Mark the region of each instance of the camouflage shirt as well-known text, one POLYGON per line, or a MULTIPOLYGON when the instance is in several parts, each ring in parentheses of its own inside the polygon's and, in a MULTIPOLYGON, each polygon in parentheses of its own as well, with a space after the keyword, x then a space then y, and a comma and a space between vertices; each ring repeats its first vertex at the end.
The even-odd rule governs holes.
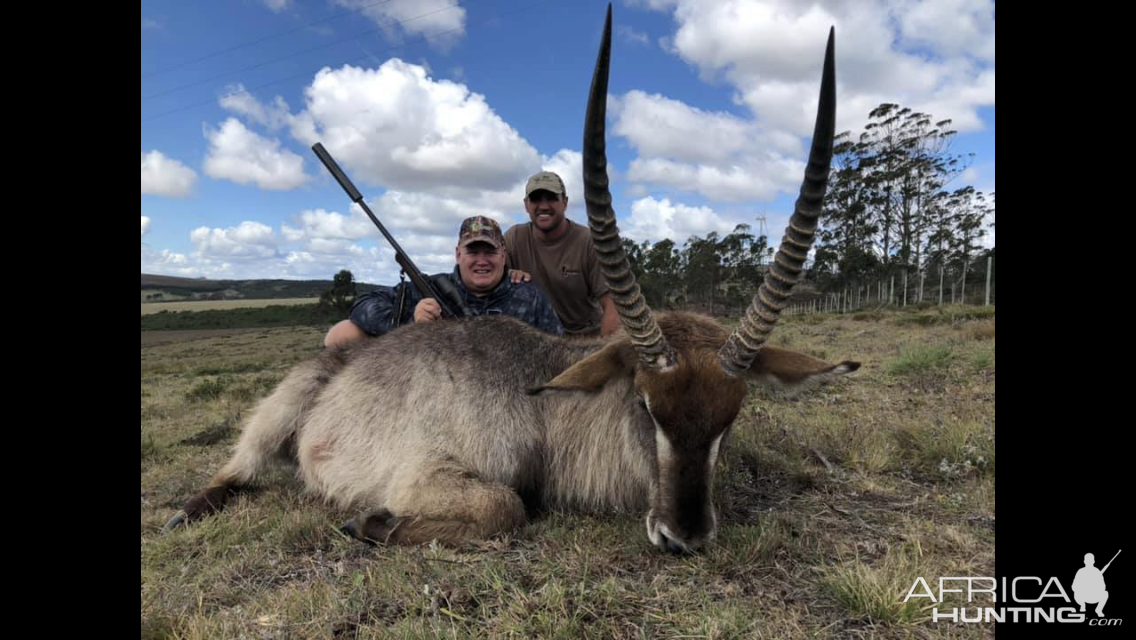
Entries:
MULTIPOLYGON (((474 316, 498 314, 510 315, 541 330, 558 335, 564 335, 563 327, 551 304, 535 283, 528 282, 515 285, 510 282, 507 274, 493 291, 481 296, 470 293, 465 287, 455 266, 453 273, 432 275, 430 279, 449 278, 474 316)), ((404 324, 413 323, 414 307, 424 298, 408 280, 394 287, 381 287, 359 297, 351 308, 349 317, 352 322, 370 336, 382 335, 404 324), (405 289, 405 296, 401 316, 395 317, 400 297, 405 289)))

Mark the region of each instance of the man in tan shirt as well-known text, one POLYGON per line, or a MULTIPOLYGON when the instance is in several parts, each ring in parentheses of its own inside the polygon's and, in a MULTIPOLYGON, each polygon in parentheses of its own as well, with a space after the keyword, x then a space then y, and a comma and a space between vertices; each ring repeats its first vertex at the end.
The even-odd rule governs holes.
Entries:
POLYGON ((528 272, 550 300, 568 335, 609 335, 621 325, 605 281, 587 228, 568 220, 565 215, 568 201, 563 181, 556 173, 542 171, 528 179, 524 204, 531 222, 512 226, 505 235, 509 268, 528 272))

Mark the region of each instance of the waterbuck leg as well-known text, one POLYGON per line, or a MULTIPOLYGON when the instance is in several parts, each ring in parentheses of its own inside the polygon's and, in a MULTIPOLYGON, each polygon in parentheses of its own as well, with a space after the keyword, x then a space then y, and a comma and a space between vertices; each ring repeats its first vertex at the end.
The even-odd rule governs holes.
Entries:
POLYGON ((526 520, 524 504, 518 494, 508 486, 483 481, 476 474, 455 464, 441 464, 393 486, 387 508, 363 512, 343 527, 343 531, 359 539, 377 543, 418 544, 436 540, 447 545, 459 545, 468 541, 482 539, 523 526, 526 520))
POLYGON ((254 415, 235 448, 233 457, 212 479, 208 487, 188 500, 182 508, 162 527, 165 532, 222 510, 229 499, 251 483, 275 459, 279 458, 281 449, 287 448, 288 434, 279 434, 280 429, 272 430, 262 420, 258 420, 259 415, 254 415))
POLYGON ((169 531, 184 524, 221 510, 230 497, 238 493, 238 488, 227 486, 211 486, 191 498, 163 527, 163 531, 169 531))
POLYGON ((208 487, 188 500, 179 512, 174 514, 164 526, 163 531, 168 532, 175 528, 222 510, 229 499, 251 484, 253 479, 268 463, 271 454, 257 451, 257 447, 263 446, 263 442, 257 442, 256 433, 251 427, 255 426, 255 421, 247 428, 236 448, 235 454, 222 470, 215 474, 208 487))
POLYGON ((208 487, 192 498, 162 528, 167 531, 220 510, 231 496, 250 484, 271 465, 283 461, 295 463, 295 439, 317 397, 330 380, 345 364, 348 352, 343 349, 328 349, 316 358, 296 367, 278 386, 274 392, 258 404, 244 428, 230 460, 212 479, 208 487))

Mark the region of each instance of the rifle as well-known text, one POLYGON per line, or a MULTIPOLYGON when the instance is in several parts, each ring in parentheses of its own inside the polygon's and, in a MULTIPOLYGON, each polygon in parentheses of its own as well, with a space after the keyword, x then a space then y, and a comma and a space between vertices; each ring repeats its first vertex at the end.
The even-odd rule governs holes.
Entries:
POLYGON ((1116 558, 1122 550, 1118 550, 1118 551, 1105 567, 1101 570, 1102 575, 1103 574, 1116 558))
POLYGON ((472 313, 465 304, 456 288, 448 278, 429 279, 420 271, 366 204, 361 194, 323 146, 317 142, 312 148, 316 155, 344 190, 352 201, 360 206, 395 250, 395 260, 423 296, 435 299, 442 309, 444 315, 454 318, 470 317, 472 313))

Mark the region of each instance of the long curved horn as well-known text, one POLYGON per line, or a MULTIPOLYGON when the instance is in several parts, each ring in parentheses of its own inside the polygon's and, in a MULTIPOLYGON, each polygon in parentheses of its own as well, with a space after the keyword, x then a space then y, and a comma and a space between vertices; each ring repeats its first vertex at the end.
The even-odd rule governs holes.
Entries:
POLYGON ((739 326, 727 340, 719 352, 719 360, 724 370, 733 375, 740 375, 746 371, 774 327, 800 275, 813 241, 826 189, 834 141, 836 104, 834 58, 834 27, 830 32, 826 50, 822 82, 811 150, 803 184, 787 229, 775 258, 739 326))
POLYGON ((612 14, 609 3, 602 41, 596 64, 587 106, 583 145, 583 173, 586 208, 592 240, 597 252, 601 268, 624 326, 639 355, 642 366, 653 369, 665 369, 676 364, 675 354, 666 341, 646 302, 630 268, 616 225, 606 168, 605 118, 610 59, 612 14))

